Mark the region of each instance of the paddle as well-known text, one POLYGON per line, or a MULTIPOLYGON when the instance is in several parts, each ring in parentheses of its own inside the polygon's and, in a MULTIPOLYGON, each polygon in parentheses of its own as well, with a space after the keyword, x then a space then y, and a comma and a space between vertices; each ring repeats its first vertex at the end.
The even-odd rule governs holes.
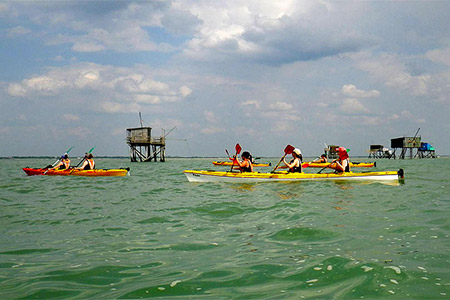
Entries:
POLYGON ((232 158, 231 158, 229 153, 227 149, 225 149, 225 153, 226 152, 229 159, 230 160, 232 160, 232 158))
POLYGON ((275 171, 278 167, 281 162, 282 162, 286 155, 291 154, 292 154, 294 149, 296 148, 290 145, 287 145, 284 150, 284 154, 285 153, 281 158, 278 163, 272 171, 272 173, 275 172, 275 171))
MULTIPOLYGON (((235 151, 236 151, 235 157, 240 153, 242 149, 240 145, 239 144, 238 142, 235 147, 235 151)), ((233 160, 233 163, 230 169, 230 173, 232 171, 234 166, 235 166, 236 158, 235 158, 233 160)))
POLYGON ((334 161, 327 164, 327 165, 317 172, 317 174, 319 174, 325 169, 329 167, 334 161))

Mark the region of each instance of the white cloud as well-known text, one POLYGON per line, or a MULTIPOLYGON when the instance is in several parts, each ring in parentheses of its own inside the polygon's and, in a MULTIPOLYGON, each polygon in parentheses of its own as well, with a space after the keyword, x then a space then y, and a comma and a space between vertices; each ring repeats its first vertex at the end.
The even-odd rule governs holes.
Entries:
POLYGON ((281 111, 286 111, 294 109, 292 108, 294 107, 290 104, 286 102, 280 101, 276 101, 278 102, 271 103, 269 106, 269 108, 274 110, 281 111))
POLYGON ((208 111, 204 111, 204 115, 206 120, 211 123, 217 123, 217 118, 215 114, 213 113, 215 112, 208 111))
POLYGON ((450 66, 450 48, 447 48, 443 49, 437 49, 428 51, 425 53, 425 57, 436 63, 439 63, 448 66, 450 66))
POLYGON ((388 118, 391 120, 397 120, 401 117, 399 115, 395 113, 395 114, 392 115, 388 118))
POLYGON ((276 133, 283 132, 291 132, 295 131, 293 124, 290 123, 286 120, 279 120, 275 122, 274 123, 271 130, 271 131, 276 133))
POLYGON ((163 29, 176 34, 188 32, 192 33, 200 22, 197 17, 185 10, 176 8, 176 4, 160 1, 117 1, 113 2, 93 1, 79 1, 57 5, 49 5, 45 2, 36 1, 31 3, 14 2, 14 7, 22 15, 41 27, 40 30, 46 34, 36 34, 44 38, 45 42, 49 45, 67 44, 72 45, 72 50, 78 52, 96 52, 108 50, 119 52, 139 52, 143 51, 156 52, 168 52, 175 51, 177 47, 164 42, 159 43, 154 41, 152 29, 158 30, 163 29), (66 29, 57 35, 47 35, 57 27, 66 29))
POLYGON ((67 132, 69 135, 70 136, 77 136, 83 138, 89 137, 92 133, 92 131, 87 128, 83 127, 75 127, 77 128, 72 128, 67 130, 67 132))
POLYGON ((38 76, 23 80, 20 84, 16 83, 12 83, 8 85, 8 93, 12 96, 25 96, 30 93, 35 93, 43 95, 50 95, 55 93, 55 92, 67 87, 71 84, 65 81, 58 78, 53 78, 45 75, 43 76, 38 76))
POLYGON ((192 92, 192 91, 189 87, 185 86, 181 86, 183 87, 180 87, 179 91, 181 96, 184 97, 185 97, 189 96, 192 92))
POLYGON ((372 126, 379 125, 383 124, 384 120, 381 118, 377 116, 361 116, 361 122, 362 124, 372 126))
POLYGON ((388 119, 394 121, 409 121, 414 122, 419 124, 423 124, 426 123, 426 119, 422 118, 418 118, 412 113, 408 110, 404 110, 400 112, 401 113, 391 115, 388 119))
MULTIPOLYGON (((342 13, 348 13, 345 5, 334 5, 325 1, 285 1, 281 2, 259 1, 226 1, 221 4, 215 3, 213 7, 207 2, 190 2, 186 7, 203 22, 201 29, 188 44, 188 48, 184 50, 184 54, 193 59, 204 60, 229 59, 240 59, 268 64, 283 64, 298 61, 308 61, 356 50, 367 43, 366 38, 357 32, 354 27, 346 28, 349 24, 338 17, 342 13)), ((355 8, 361 4, 352 4, 355 8)))
POLYGON ((142 108, 139 104, 135 103, 121 103, 111 101, 107 101, 99 103, 97 109, 100 111, 113 114, 120 113, 135 113, 139 112, 143 109, 142 108))
MULTIPOLYGON (((84 36, 67 37, 65 41, 73 43, 73 50, 80 52, 96 52, 110 49, 119 52, 157 51, 166 52, 176 50, 166 43, 158 44, 152 42, 146 30, 140 26, 125 23, 123 28, 105 29, 101 28, 87 29, 88 31, 84 36)), ((63 40, 59 39, 52 41, 52 44, 58 44, 63 40)))
POLYGON ((413 118, 413 114, 409 111, 407 110, 403 110, 405 111, 400 112, 400 117, 406 119, 411 119, 413 118))
POLYGON ((429 91, 428 86, 432 78, 429 74, 414 75, 410 72, 405 64, 401 62, 401 58, 395 55, 385 54, 377 57, 365 56, 358 58, 358 65, 361 69, 366 71, 377 80, 381 81, 388 87, 416 96, 422 96, 428 94, 429 91))
POLYGON ((137 103, 155 104, 159 104, 162 102, 160 96, 141 94, 135 94, 133 98, 137 103))
POLYGON ((75 41, 72 49, 75 51, 80 52, 97 52, 102 51, 106 49, 106 46, 101 44, 97 42, 88 41, 84 42, 79 41, 75 41))
POLYGON ((79 121, 80 117, 78 115, 70 114, 63 114, 63 116, 64 120, 69 121, 79 121))
POLYGON ((392 120, 396 121, 399 120, 414 120, 415 118, 413 114, 408 110, 404 110, 399 113, 394 113, 396 114, 391 115, 389 119, 392 120))
POLYGON ((201 133, 209 135, 214 134, 225 132, 225 130, 224 128, 214 127, 206 127, 208 128, 204 128, 200 130, 201 133))
POLYGON ((9 84, 6 89, 7 89, 7 93, 12 96, 24 96, 27 94, 26 90, 27 89, 20 84, 14 83, 11 84, 9 84))
POLYGON ((93 101, 97 101, 112 100, 117 103, 103 104, 106 110, 110 112, 118 111, 118 103, 134 101, 143 104, 158 104, 166 102, 176 102, 181 100, 190 95, 192 91, 188 86, 184 85, 180 87, 174 86, 168 83, 156 80, 153 77, 152 71, 147 69, 142 69, 138 71, 132 68, 119 68, 94 64, 79 64, 60 68, 53 68, 43 75, 39 75, 24 80, 20 83, 10 83, 7 88, 7 91, 10 96, 23 97, 27 96, 54 95, 65 93, 79 93, 88 91, 92 93, 98 93, 99 97, 93 97, 93 101))
POLYGON ((367 113, 368 109, 358 100, 354 98, 346 98, 340 106, 340 110, 344 113, 348 114, 352 114, 367 113))
POLYGON ((9 29, 7 34, 9 38, 10 37, 13 37, 22 36, 30 33, 31 31, 31 30, 25 27, 21 26, 16 26, 16 27, 9 29))
POLYGON ((248 100, 246 101, 240 104, 242 105, 240 106, 249 107, 252 109, 257 109, 257 110, 261 109, 261 105, 260 101, 256 100, 248 100))
POLYGON ((367 98, 378 97, 380 94, 380 92, 376 90, 366 91, 358 89, 357 88, 356 86, 352 84, 347 84, 349 85, 344 85, 341 90, 342 94, 343 94, 348 97, 357 98, 367 98))

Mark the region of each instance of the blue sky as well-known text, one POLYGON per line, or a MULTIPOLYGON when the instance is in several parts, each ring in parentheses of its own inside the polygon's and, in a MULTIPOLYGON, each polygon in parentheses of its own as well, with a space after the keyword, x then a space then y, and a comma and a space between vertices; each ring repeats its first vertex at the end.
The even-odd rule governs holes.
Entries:
POLYGON ((126 128, 139 126, 139 111, 146 126, 152 127, 155 136, 176 126, 168 137, 167 155, 194 156, 225 156, 224 149, 233 149, 237 142, 256 156, 281 156, 287 143, 300 148, 306 157, 319 156, 325 143, 341 145, 351 149, 350 155, 366 155, 370 144, 382 144, 389 147, 391 138, 414 135, 418 127, 423 140, 435 146, 439 154, 449 154, 450 140, 450 7, 449 1, 220 1, 187 0, 179 1, 0 1, 0 141, 0 156, 27 155, 59 155, 73 145, 73 155, 81 155, 95 145, 95 155, 129 155, 125 140, 126 128))

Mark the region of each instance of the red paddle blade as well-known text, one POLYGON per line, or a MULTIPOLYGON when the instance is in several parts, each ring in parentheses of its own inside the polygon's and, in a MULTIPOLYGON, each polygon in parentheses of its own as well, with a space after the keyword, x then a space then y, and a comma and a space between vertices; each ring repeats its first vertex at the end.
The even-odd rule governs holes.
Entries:
POLYGON ((285 154, 292 154, 294 149, 296 148, 291 145, 287 145, 285 149, 284 150, 285 154))
POLYGON ((242 149, 240 145, 238 144, 240 143, 237 143, 235 149, 237 154, 241 154, 240 153, 242 149))

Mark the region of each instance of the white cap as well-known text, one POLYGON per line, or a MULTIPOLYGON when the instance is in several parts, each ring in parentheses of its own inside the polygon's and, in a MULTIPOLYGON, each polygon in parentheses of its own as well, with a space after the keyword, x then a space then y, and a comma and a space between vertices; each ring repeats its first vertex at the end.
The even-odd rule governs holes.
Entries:
POLYGON ((296 148, 292 151, 298 155, 301 155, 301 150, 298 148, 296 148))

